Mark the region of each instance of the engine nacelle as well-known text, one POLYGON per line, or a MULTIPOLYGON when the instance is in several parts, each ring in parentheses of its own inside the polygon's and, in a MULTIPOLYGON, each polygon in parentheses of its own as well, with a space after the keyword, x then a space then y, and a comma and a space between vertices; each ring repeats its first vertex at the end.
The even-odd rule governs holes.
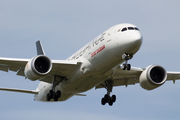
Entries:
POLYGON ((38 56, 33 57, 26 65, 24 72, 25 76, 29 79, 32 80, 36 80, 41 78, 48 74, 50 72, 52 68, 52 63, 50 59, 46 56, 42 55, 38 55, 38 56))
POLYGON ((140 76, 139 81, 141 87, 147 90, 151 90, 156 88, 160 86, 165 83, 165 82, 167 78, 167 74, 166 70, 162 67, 157 65, 151 65, 149 66, 142 72, 140 76))

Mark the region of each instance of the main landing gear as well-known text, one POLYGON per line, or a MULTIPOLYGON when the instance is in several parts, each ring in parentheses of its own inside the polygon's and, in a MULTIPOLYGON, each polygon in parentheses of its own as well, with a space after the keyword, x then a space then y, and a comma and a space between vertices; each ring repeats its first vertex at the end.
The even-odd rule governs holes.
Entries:
POLYGON ((48 94, 46 96, 47 101, 51 101, 49 100, 54 99, 54 101, 58 101, 58 98, 62 97, 61 96, 61 91, 59 90, 56 92, 55 92, 52 90, 50 90, 48 94))
MULTIPOLYGON (((113 81, 112 80, 108 80, 106 81, 105 82, 105 86, 104 86, 107 90, 107 94, 105 94, 103 98, 101 100, 101 104, 104 105, 107 103, 110 105, 108 106, 112 106, 113 104, 116 100, 116 95, 112 95, 110 98, 110 92, 112 92, 113 85, 113 81)), ((103 85, 102 84, 102 86, 103 86, 103 85)))
POLYGON ((63 78, 62 77, 60 81, 57 81, 57 76, 54 76, 52 84, 52 90, 50 90, 48 94, 46 96, 46 100, 49 101, 52 99, 54 99, 54 101, 58 101, 58 100, 61 96, 61 91, 59 90, 58 89, 55 93, 55 89, 56 85, 57 85, 61 82, 63 78))
POLYGON ((122 58, 125 59, 125 65, 124 63, 122 67, 124 71, 125 70, 127 69, 129 71, 131 69, 131 65, 129 63, 128 65, 128 60, 132 59, 133 55, 134 54, 130 54, 126 53, 122 55, 122 58))

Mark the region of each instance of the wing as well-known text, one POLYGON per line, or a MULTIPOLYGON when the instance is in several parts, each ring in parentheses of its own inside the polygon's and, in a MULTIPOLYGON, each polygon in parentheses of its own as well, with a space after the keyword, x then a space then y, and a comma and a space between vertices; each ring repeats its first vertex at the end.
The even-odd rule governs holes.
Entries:
MULTIPOLYGON (((139 78, 140 74, 144 71, 143 70, 142 68, 132 67, 130 71, 122 70, 121 66, 118 66, 115 71, 112 77, 113 81, 114 81, 113 86, 121 86, 126 85, 124 86, 133 85, 139 82, 139 78)), ((105 85, 106 87, 106 83, 104 82, 96 86, 96 89, 100 88, 104 88, 105 85)))
MULTIPOLYGON (((53 66, 51 72, 46 76, 39 80, 45 82, 52 83, 52 76, 54 76, 54 75, 67 77, 71 75, 80 67, 81 63, 82 62, 76 61, 58 60, 51 60, 53 66)), ((17 72, 17 75, 24 76, 25 78, 24 71, 26 65, 30 60, 31 59, 26 59, 8 58, 4 58, 0 57, 0 70, 5 72, 12 71, 17 72)), ((34 90, 25 90, 21 89, 5 88, 0 88, 0 90, 9 91, 18 92, 34 94, 38 94, 38 91, 34 90)), ((36 43, 37 51, 37 55, 45 55, 45 53, 41 44, 40 41, 37 41, 36 43)), ((77 94, 75 95, 82 96, 86 96, 82 94, 77 94)))
MULTIPOLYGON (((77 70, 81 64, 81 62, 76 61, 60 60, 52 60, 53 67, 52 68, 51 72, 45 77, 39 80, 41 81, 48 82, 48 83, 52 83, 52 76, 56 75, 59 76, 63 76, 67 77, 71 75, 72 73, 73 75, 73 72, 77 70)), ((30 59, 25 59, 9 58, 2 58, 1 56, 0 61, 0 70, 2 71, 9 72, 7 71, 12 71, 17 72, 17 75, 23 76, 25 77, 24 73, 24 69, 27 63, 30 59)))
POLYGON ((17 76, 18 75, 24 76, 24 70, 25 66, 29 60, 30 59, 23 59, 9 58, 2 58, 1 56, 0 61, 0 70, 3 71, 8 72, 9 70, 12 71, 17 72, 17 76))
MULTIPOLYGON (((127 87, 129 85, 136 85, 134 84, 139 83, 139 78, 141 74, 145 69, 140 68, 136 67, 132 67, 130 71, 124 70, 122 70, 121 66, 118 66, 116 69, 116 70, 113 76, 112 77, 112 78, 114 82, 113 86, 125 86, 127 87)), ((175 72, 167 71, 167 80, 170 81, 168 80, 173 80, 173 81, 175 84, 175 80, 180 79, 180 72, 175 72)), ((106 83, 104 82, 96 86, 96 89, 100 88, 104 88, 105 85, 106 87, 106 83)))
POLYGON ((168 80, 173 80, 173 83, 175 83, 175 79, 176 80, 180 79, 180 72, 174 72, 168 71, 167 74, 167 80, 170 81, 168 80))
MULTIPOLYGON (((47 83, 52 83, 52 76, 56 75, 57 76, 69 77, 70 76, 80 67, 81 63, 82 62, 76 61, 60 60, 52 60, 53 67, 52 68, 51 72, 44 78, 40 79, 40 81, 49 82, 47 83)), ((58 81, 58 78, 57 79, 58 81)))
MULTIPOLYGON (((51 60, 52 64, 52 69, 50 73, 44 77, 38 80, 50 83, 52 83, 52 76, 56 75, 57 76, 69 77, 70 76, 80 67, 81 63, 80 61, 76 61, 60 60, 51 60)), ((26 64, 31 60, 29 59, 24 59, 8 58, 0 58, 0 70, 7 72, 10 70, 11 71, 17 72, 17 75, 24 76, 24 71, 26 64)), ((36 44, 37 51, 37 55, 45 55, 45 53, 40 41, 37 41, 36 44)))

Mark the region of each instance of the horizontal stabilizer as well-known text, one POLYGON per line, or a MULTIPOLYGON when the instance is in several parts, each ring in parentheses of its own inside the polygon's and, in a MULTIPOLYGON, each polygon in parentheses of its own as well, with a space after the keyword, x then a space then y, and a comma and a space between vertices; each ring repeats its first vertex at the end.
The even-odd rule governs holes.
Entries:
POLYGON ((79 96, 87 96, 85 94, 81 94, 77 93, 74 95, 79 96))
POLYGON ((17 92, 25 93, 34 94, 38 94, 38 91, 34 90, 27 90, 21 89, 7 88, 0 88, 0 90, 6 91, 17 92))

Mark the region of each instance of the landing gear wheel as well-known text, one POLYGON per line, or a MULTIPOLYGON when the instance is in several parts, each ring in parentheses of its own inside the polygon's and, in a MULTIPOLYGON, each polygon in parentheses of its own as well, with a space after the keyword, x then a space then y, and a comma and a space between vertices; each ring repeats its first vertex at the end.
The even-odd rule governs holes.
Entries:
POLYGON ((54 93, 53 90, 50 90, 49 93, 49 97, 50 99, 53 98, 54 93))
POLYGON ((58 98, 62 97, 61 96, 61 91, 59 89, 54 95, 54 101, 58 101, 58 98))
POLYGON ((123 64, 123 70, 126 70, 127 67, 126 64, 123 64))
POLYGON ((54 101, 58 101, 58 97, 56 95, 54 98, 54 101))
POLYGON ((112 96, 111 98, 114 103, 116 100, 116 95, 112 95, 112 96))
POLYGON ((122 59, 126 60, 125 61, 125 65, 124 63, 122 67, 124 67, 121 69, 126 70, 127 68, 128 72, 131 68, 131 66, 132 65, 128 64, 128 60, 132 59, 133 55, 134 54, 129 53, 125 53, 122 55, 122 59))
POLYGON ((46 100, 49 101, 50 101, 49 92, 46 96, 46 100))
POLYGON ((56 95, 59 99, 61 96, 61 91, 59 89, 56 93, 56 95))
POLYGON ((113 104, 116 100, 116 95, 112 95, 112 97, 111 97, 107 94, 105 94, 103 98, 101 100, 101 104, 104 105, 107 103, 110 105, 108 106, 112 106, 113 104))
MULTIPOLYGON (((110 92, 112 92, 113 84, 114 81, 110 80, 106 80, 108 81, 105 81, 105 86, 101 85, 107 89, 107 94, 105 94, 103 98, 101 100, 101 104, 104 105, 107 103, 110 105, 108 106, 112 106, 113 104, 116 100, 116 96, 114 95, 113 94, 110 98, 110 92)), ((123 64, 125 67, 126 69, 127 65, 125 64, 123 64)))
POLYGON ((55 92, 52 90, 50 90, 48 94, 46 96, 46 100, 49 101, 52 99, 54 99, 54 101, 58 101, 58 100, 61 96, 61 91, 59 90, 56 92, 55 92))
POLYGON ((57 85, 61 84, 59 83, 66 79, 65 77, 61 76, 54 75, 52 78, 52 87, 49 91, 46 96, 46 100, 49 101, 52 99, 54 99, 54 101, 58 101, 58 100, 61 96, 61 91, 59 90, 56 91, 56 89, 57 85))
POLYGON ((127 68, 128 72, 131 68, 131 65, 129 64, 123 64, 122 68, 123 66, 123 70, 126 70, 127 68))
POLYGON ((111 99, 109 102, 109 106, 112 106, 113 105, 113 101, 111 99))
POLYGON ((104 105, 106 104, 105 98, 102 98, 101 100, 101 104, 104 105))
POLYGON ((127 64, 127 70, 129 71, 131 69, 131 65, 129 64, 127 64))
POLYGON ((104 97, 106 103, 109 101, 110 97, 108 94, 105 94, 104 97))

